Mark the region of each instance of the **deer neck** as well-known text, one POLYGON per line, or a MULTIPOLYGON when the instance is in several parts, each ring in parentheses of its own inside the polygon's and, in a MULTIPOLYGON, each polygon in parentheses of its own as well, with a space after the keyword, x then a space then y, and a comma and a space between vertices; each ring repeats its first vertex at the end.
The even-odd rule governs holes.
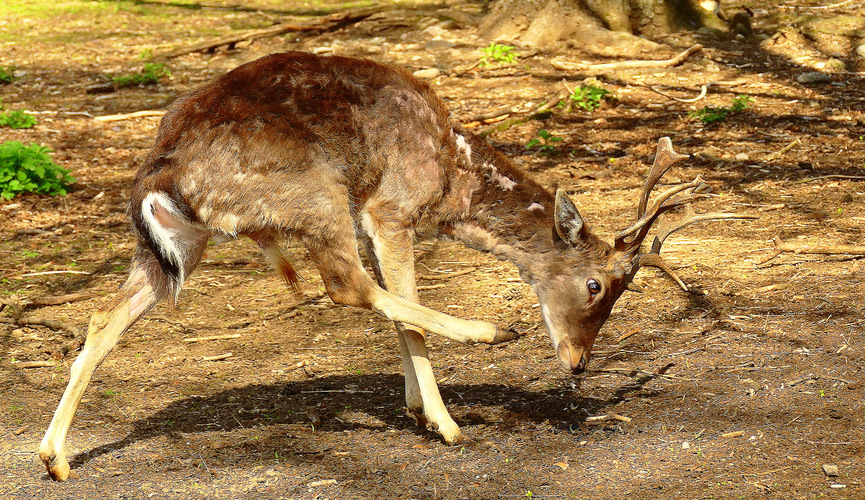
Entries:
POLYGON ((471 248, 490 253, 500 259, 509 261, 516 265, 524 277, 531 282, 548 254, 555 249, 554 209, 555 201, 554 196, 519 170, 513 162, 484 142, 473 138, 469 141, 457 138, 458 149, 469 159, 464 166, 469 172, 461 171, 452 187, 462 190, 464 201, 461 219, 451 223, 450 235, 471 248))

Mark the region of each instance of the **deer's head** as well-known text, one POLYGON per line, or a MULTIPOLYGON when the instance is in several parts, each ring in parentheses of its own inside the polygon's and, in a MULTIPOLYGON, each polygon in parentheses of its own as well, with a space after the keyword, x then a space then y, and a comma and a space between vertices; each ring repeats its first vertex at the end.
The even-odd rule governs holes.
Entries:
POLYGON ((555 226, 554 243, 555 250, 540 264, 542 268, 532 283, 540 301, 543 319, 560 363, 565 370, 578 375, 587 368, 595 338, 608 317, 616 301, 629 286, 638 270, 645 265, 661 268, 687 292, 687 287, 666 264, 659 255, 662 244, 669 235, 694 222, 716 219, 747 218, 736 214, 718 213, 696 214, 690 211, 675 223, 665 224, 656 231, 651 247, 646 253, 642 251, 643 244, 651 228, 661 215, 705 196, 710 187, 699 177, 691 182, 675 186, 658 195, 651 207, 648 206, 650 194, 658 181, 674 163, 688 157, 674 152, 670 139, 665 137, 660 140, 654 163, 642 192, 635 223, 616 234, 614 244, 610 245, 591 233, 573 203, 562 189, 556 193, 554 217, 555 226))

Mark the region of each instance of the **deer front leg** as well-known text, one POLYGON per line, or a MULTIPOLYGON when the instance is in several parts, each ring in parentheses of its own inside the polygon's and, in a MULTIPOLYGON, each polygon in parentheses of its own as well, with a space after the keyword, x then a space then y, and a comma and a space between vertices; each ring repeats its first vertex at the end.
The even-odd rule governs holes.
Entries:
MULTIPOLYGON (((428 426, 437 431, 448 444, 454 444, 462 440, 460 429, 450 416, 441 398, 428 356, 423 330, 400 322, 395 322, 405 376, 405 394, 407 406, 421 426, 428 426)), ((367 214, 364 218, 364 227, 370 237, 371 245, 367 245, 367 249, 382 285, 389 291, 414 302, 419 302, 416 288, 411 233, 407 230, 392 232, 380 230, 367 214)))
POLYGON ((139 265, 134 265, 129 277, 114 298, 104 306, 95 312, 91 319, 84 348, 71 367, 70 379, 49 427, 39 447, 39 454, 51 477, 56 480, 65 481, 70 477, 70 467, 66 458, 65 441, 71 422, 95 370, 116 345, 121 334, 145 312, 157 302, 157 296, 143 267, 139 265))

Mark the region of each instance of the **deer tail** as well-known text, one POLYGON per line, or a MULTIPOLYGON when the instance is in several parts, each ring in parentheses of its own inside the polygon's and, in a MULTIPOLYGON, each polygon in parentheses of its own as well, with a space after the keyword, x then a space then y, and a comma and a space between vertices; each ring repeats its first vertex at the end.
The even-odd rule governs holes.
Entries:
POLYGON ((166 279, 166 295, 175 301, 187 276, 196 266, 202 255, 209 233, 190 220, 190 216, 184 213, 183 205, 174 201, 167 193, 159 191, 151 191, 144 194, 140 201, 133 199, 130 210, 134 226, 143 243, 155 256, 166 279))

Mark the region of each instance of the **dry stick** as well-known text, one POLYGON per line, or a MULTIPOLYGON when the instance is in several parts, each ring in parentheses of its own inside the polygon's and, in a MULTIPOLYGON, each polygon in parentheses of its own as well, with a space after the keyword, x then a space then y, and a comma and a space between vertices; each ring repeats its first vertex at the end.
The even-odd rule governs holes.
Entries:
POLYGON ((801 141, 797 138, 792 141, 786 146, 780 150, 776 152, 766 155, 760 159, 763 161, 768 161, 776 159, 780 157, 789 151, 794 147, 801 144, 801 141))
POLYGON ((183 339, 183 342, 200 342, 205 341, 220 340, 233 339, 241 337, 241 334, 226 334, 222 335, 218 335, 199 337, 192 337, 183 339))
POLYGON ((25 369, 30 368, 51 367, 56 366, 56 362, 50 361, 44 360, 46 361, 32 361, 18 362, 12 363, 12 367, 25 369))
POLYGON ((775 247, 772 255, 771 255, 756 265, 762 265, 772 260, 782 253, 809 254, 832 255, 865 255, 865 246, 838 245, 828 246, 816 246, 800 245, 784 242, 778 236, 772 240, 775 247))
POLYGON ((350 23, 355 23, 383 10, 383 7, 371 7, 328 16, 314 24, 305 25, 285 23, 266 28, 250 30, 240 34, 223 37, 218 39, 175 50, 159 56, 159 59, 168 59, 196 52, 208 51, 224 45, 232 45, 242 41, 249 41, 261 38, 276 36, 290 32, 314 31, 319 32, 336 29, 350 23))
POLYGON ((216 361, 223 360, 229 358, 233 356, 233 353, 227 353, 221 355, 202 357, 201 360, 204 361, 216 361))
POLYGON ((484 138, 495 133, 501 132, 506 130, 512 126, 517 124, 526 122, 549 110, 551 108, 555 106, 570 94, 565 90, 561 90, 555 97, 539 107, 526 116, 516 117, 506 120, 497 125, 483 131, 478 134, 481 138, 484 138))
POLYGON ((44 326, 53 330, 64 330, 69 332, 76 336, 83 336, 83 332, 78 327, 54 320, 37 318, 32 319, 14 318, 8 318, 4 317, 0 319, 0 323, 14 324, 20 326, 44 326))
POLYGON ((626 339, 636 334, 641 332, 641 328, 637 328, 620 336, 616 341, 621 342, 626 339))
POLYGON ((462 270, 454 272, 438 275, 429 275, 425 274, 417 275, 415 279, 426 280, 430 280, 447 279, 469 274, 474 272, 478 269, 473 267, 462 270))
POLYGON ((734 86, 740 85, 747 82, 744 80, 736 80, 734 81, 717 81, 709 82, 701 86, 700 94, 696 97, 687 99, 679 98, 673 96, 660 91, 648 84, 644 84, 645 87, 652 91, 677 102, 686 103, 694 103, 704 98, 707 94, 708 88, 713 85, 734 86))
POLYGON ((639 375, 654 378, 658 377, 673 380, 696 381, 696 379, 683 377, 661 373, 655 373, 637 369, 592 369, 594 370, 587 370, 594 373, 609 373, 630 376, 634 376, 639 375))
POLYGON ((460 117, 459 121, 463 123, 467 123, 490 120, 511 114, 515 114, 520 112, 519 107, 506 107, 500 109, 465 117, 460 117))
POLYGON ((836 174, 831 174, 829 175, 820 176, 799 180, 791 183, 788 185, 794 185, 806 183, 815 181, 819 180, 830 179, 859 180, 865 180, 865 176, 848 175, 836 174))
POLYGON ((45 319, 23 319, 19 317, 15 318, 9 318, 1 317, 0 323, 9 323, 24 326, 44 326, 54 330, 65 330, 71 333, 75 337, 52 353, 51 358, 60 359, 70 352, 76 350, 83 345, 86 338, 84 331, 78 327, 58 321, 45 319))
POLYGON ((612 63, 590 64, 577 63, 554 60, 549 62, 557 69, 569 71, 583 71, 587 70, 600 71, 615 69, 632 68, 655 68, 675 66, 681 63, 693 54, 701 51, 703 47, 697 43, 673 58, 664 60, 637 60, 616 62, 612 63))
POLYGON ((83 292, 79 293, 76 293, 58 296, 40 297, 32 298, 29 305, 37 307, 59 305, 84 300, 94 297, 95 295, 90 292, 83 292))
POLYGON ((163 110, 144 110, 130 113, 110 115, 98 116, 94 118, 95 121, 104 122, 120 121, 134 118, 145 117, 161 117, 167 112, 163 110))
POLYGON ((58 271, 47 271, 30 273, 19 275, 22 277, 27 277, 47 275, 58 274, 78 274, 87 275, 92 274, 89 272, 81 271, 63 270, 58 271))

